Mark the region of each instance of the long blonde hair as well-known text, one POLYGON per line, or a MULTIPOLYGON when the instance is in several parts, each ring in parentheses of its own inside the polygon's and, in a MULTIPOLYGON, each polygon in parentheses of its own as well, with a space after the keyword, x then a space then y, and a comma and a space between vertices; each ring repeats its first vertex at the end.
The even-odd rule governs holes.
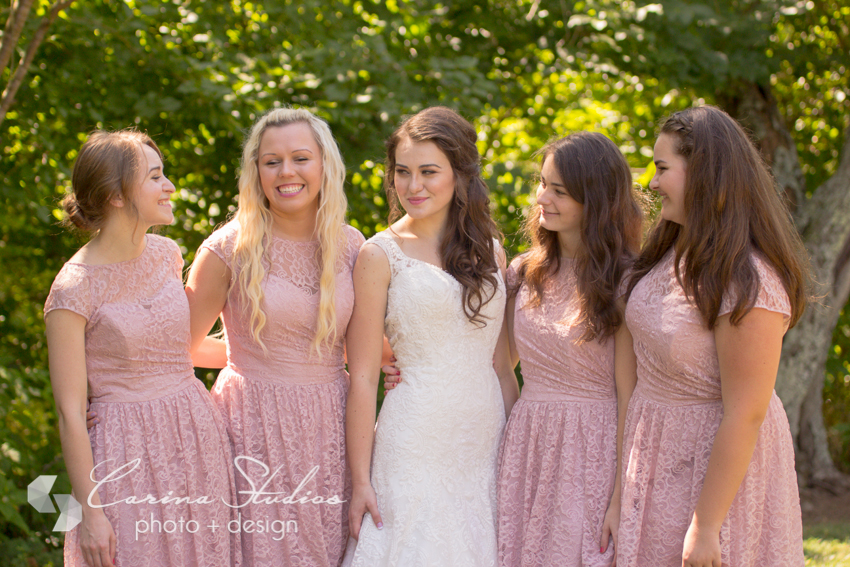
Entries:
POLYGON ((321 358, 322 346, 334 343, 337 337, 335 303, 336 274, 339 257, 346 250, 344 225, 347 202, 343 187, 346 172, 338 147, 326 122, 309 111, 301 108, 278 108, 265 113, 255 122, 244 144, 238 185, 239 189, 238 208, 234 218, 238 228, 234 251, 235 262, 240 268, 236 283, 242 298, 250 304, 250 327, 253 338, 266 352, 266 347, 261 338, 261 332, 267 321, 262 306, 264 296, 261 284, 266 274, 263 260, 271 243, 273 222, 268 200, 261 187, 258 168, 259 148, 263 135, 268 128, 285 126, 296 123, 305 123, 310 127, 322 153, 322 184, 319 192, 316 231, 318 235, 321 272, 319 287, 320 300, 315 334, 312 345, 321 358))

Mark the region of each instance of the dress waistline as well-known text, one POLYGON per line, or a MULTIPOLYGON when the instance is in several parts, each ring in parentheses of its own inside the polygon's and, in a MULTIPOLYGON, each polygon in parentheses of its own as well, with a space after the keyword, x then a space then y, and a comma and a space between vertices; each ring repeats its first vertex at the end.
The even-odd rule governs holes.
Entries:
POLYGON ((196 384, 203 386, 193 373, 180 373, 178 374, 165 374, 150 378, 144 378, 145 382, 150 382, 149 387, 135 388, 117 389, 97 395, 90 396, 90 403, 134 403, 155 401, 178 393, 196 384))
POLYGON ((598 393, 587 391, 572 391, 552 388, 540 383, 532 381, 527 381, 524 385, 521 392, 520 400, 531 402, 571 402, 594 403, 616 403, 616 395, 608 395, 604 393, 598 393))

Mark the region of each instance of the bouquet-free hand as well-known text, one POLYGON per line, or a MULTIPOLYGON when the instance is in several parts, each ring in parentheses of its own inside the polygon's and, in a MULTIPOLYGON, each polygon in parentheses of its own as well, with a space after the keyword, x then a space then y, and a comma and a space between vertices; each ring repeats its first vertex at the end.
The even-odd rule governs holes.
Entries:
POLYGON ((352 498, 349 510, 349 518, 350 532, 352 537, 359 539, 360 532, 363 518, 366 512, 370 513, 373 521, 378 529, 382 529, 383 525, 378 509, 376 493, 371 485, 367 483, 353 488, 352 498))
POLYGON ((721 552, 719 540, 719 531, 700 529, 693 519, 685 536, 682 563, 682 567, 722 567, 721 552))
POLYGON ((618 529, 620 518, 620 505, 611 503, 604 517, 600 542, 600 553, 606 553, 609 543, 614 546, 614 555, 611 567, 616 567, 616 563, 618 546, 618 529))
POLYGON ((88 565, 92 567, 113 567, 116 554, 116 538, 112 527, 102 510, 92 509, 89 514, 84 515, 80 528, 80 545, 83 557, 88 565))
POLYGON ((384 387, 387 392, 395 388, 402 380, 400 370, 395 365, 396 359, 393 355, 390 359, 391 364, 382 366, 381 370, 385 373, 384 382, 384 387))

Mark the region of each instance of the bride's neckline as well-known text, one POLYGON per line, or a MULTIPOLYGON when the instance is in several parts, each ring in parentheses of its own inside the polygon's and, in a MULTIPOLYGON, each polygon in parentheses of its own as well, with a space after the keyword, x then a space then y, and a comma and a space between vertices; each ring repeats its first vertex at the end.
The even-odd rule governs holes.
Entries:
POLYGON ((430 262, 416 258, 407 254, 396 240, 396 239, 390 231, 385 232, 386 237, 397 249, 400 254, 409 260, 427 265, 446 274, 455 279, 453 276, 442 267, 430 262))

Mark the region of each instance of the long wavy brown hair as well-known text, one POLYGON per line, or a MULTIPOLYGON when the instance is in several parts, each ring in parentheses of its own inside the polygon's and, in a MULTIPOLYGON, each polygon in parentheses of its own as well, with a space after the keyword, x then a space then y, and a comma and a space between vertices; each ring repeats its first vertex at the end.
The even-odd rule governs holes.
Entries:
POLYGON ((494 240, 501 242, 503 238, 489 213, 489 189, 481 177, 480 168, 481 158, 476 145, 477 135, 473 126, 456 112, 446 107, 431 107, 405 119, 388 140, 385 176, 385 188, 390 208, 390 225, 403 215, 395 185, 396 149, 403 140, 408 139, 413 142, 433 142, 448 158, 455 176, 455 188, 440 249, 440 256, 445 271, 452 275, 463 287, 462 300, 464 311, 471 322, 484 325, 484 318, 480 313, 482 308, 495 294, 498 285, 497 272, 499 268, 495 255, 494 240))
POLYGON ((675 137, 675 150, 686 162, 684 197, 685 225, 661 219, 654 226, 635 265, 629 284, 629 295, 639 280, 659 263, 672 246, 675 251, 674 264, 678 281, 700 312, 709 329, 714 329, 725 292, 731 291, 737 294, 737 300, 731 312, 731 323, 737 325, 753 306, 759 289, 759 278, 751 257, 755 252, 776 270, 789 297, 791 305, 791 327, 797 322, 805 309, 810 278, 807 255, 789 212, 762 157, 742 127, 726 113, 714 106, 701 106, 674 113, 663 122, 660 134, 675 137), (685 269, 679 269, 683 257, 685 269))
MULTIPOLYGON (((581 311, 578 324, 585 326, 580 342, 609 338, 622 323, 622 317, 616 305, 616 293, 640 246, 642 210, 636 198, 629 165, 616 145, 601 133, 577 132, 566 137, 550 142, 539 152, 542 156, 541 165, 551 157, 566 190, 572 199, 583 205, 581 228, 581 246, 575 258, 576 287, 581 311)), ((532 294, 528 306, 537 306, 543 299, 545 282, 557 274, 560 267, 561 253, 558 234, 541 227, 541 206, 535 206, 529 213, 523 227, 524 234, 531 243, 531 250, 522 258, 518 271, 518 286, 524 282, 532 294)))

